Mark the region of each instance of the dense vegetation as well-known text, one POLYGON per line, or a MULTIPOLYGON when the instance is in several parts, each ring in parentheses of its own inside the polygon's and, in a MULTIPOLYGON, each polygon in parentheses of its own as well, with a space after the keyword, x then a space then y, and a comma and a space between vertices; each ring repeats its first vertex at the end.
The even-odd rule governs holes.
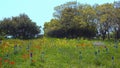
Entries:
POLYGON ((4 19, 0 21, 0 36, 12 36, 13 38, 26 39, 34 38, 36 36, 40 33, 40 27, 35 24, 37 23, 33 22, 32 21, 26 14, 20 14, 20 15, 15 17, 9 18, 4 18, 4 19))
POLYGON ((40 30, 40 26, 37 26, 35 22, 34 22, 25 14, 20 14, 19 16, 8 18, 4 18, 4 19, 0 21, 0 68, 120 68, 120 44, 119 40, 120 36, 120 13, 119 15, 120 9, 119 2, 115 2, 114 4, 105 3, 107 4, 97 5, 97 4, 93 6, 86 4, 81 4, 74 2, 68 2, 68 3, 55 7, 55 13, 53 14, 55 18, 50 21, 51 22, 46 22, 44 25, 44 35, 42 38, 32 39, 39 35, 41 31, 40 30), (14 38, 10 39, 3 39, 1 38, 6 36, 11 36, 14 38), (101 38, 104 40, 96 39, 92 39, 96 37, 97 38, 101 38), (115 40, 110 40, 110 39, 114 39, 115 40), (52 37, 57 37, 55 38, 52 37))
POLYGON ((84 37, 90 38, 97 37, 101 37, 103 40, 107 38, 108 39, 116 37, 114 38, 120 38, 120 17, 119 13, 120 11, 119 4, 120 2, 116 2, 111 4, 108 3, 100 5, 97 4, 92 6, 87 4, 81 4, 74 2, 69 2, 65 4, 63 4, 54 8, 55 9, 55 13, 53 14, 55 18, 50 21, 51 22, 46 22, 44 26, 44 31, 46 36, 55 37, 60 37, 58 38, 65 37, 69 38, 84 37))
POLYGON ((92 41, 90 41, 82 39, 64 39, 46 38, 42 38, 44 39, 26 40, 19 40, 15 39, 9 40, 3 40, 3 41, 0 45, 0 68, 119 68, 120 66, 120 47, 120 43, 113 44, 115 43, 113 42, 109 42, 105 41, 98 44, 100 45, 98 45, 94 43, 99 41, 90 40, 92 41), (105 44, 100 44, 103 43, 105 44))

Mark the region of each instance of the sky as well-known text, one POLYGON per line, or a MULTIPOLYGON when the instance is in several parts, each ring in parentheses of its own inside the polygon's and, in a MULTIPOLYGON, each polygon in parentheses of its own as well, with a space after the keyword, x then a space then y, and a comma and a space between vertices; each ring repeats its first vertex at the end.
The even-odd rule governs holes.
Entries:
MULTIPOLYGON (((75 0, 0 0, 0 20, 1 20, 6 17, 6 18, 14 16, 18 16, 19 14, 24 13, 28 15, 32 21, 36 22, 37 24, 38 25, 43 27, 43 26, 45 22, 49 22, 53 17, 53 13, 56 11, 54 11, 54 7, 55 7, 59 5, 63 4, 67 2, 73 1, 77 1, 75 0)), ((89 5, 98 4, 108 3, 112 3, 117 0, 76 0, 80 3, 85 4, 91 4, 89 5)))

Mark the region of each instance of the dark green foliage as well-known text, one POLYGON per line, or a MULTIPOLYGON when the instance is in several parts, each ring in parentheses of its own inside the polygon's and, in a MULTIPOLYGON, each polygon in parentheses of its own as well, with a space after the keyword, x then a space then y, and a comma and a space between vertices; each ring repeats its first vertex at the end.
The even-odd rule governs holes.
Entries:
POLYGON ((31 21, 29 17, 25 14, 20 14, 20 15, 15 17, 9 18, 3 18, 5 19, 1 21, 0 25, 0 29, 1 31, 0 32, 5 32, 4 33, 5 34, 3 35, 4 34, 2 33, 0 33, 2 35, 5 36, 9 36, 7 35, 13 36, 13 38, 26 39, 34 38, 34 37, 40 33, 40 27, 36 25, 36 23, 31 21))
POLYGON ((61 29, 57 29, 59 30, 54 30, 47 33, 48 36, 53 37, 64 38, 66 34, 65 35, 65 30, 61 29))

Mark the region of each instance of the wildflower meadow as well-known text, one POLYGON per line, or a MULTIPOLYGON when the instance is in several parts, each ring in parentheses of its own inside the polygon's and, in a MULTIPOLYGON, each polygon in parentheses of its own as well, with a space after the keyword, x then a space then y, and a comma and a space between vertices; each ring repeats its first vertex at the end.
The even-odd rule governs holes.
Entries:
POLYGON ((51 38, 42 38, 42 39, 24 40, 12 39, 2 40, 2 42, 0 45, 0 68, 119 68, 120 66, 120 47, 119 49, 120 44, 119 42, 115 43, 114 41, 102 41, 96 40, 78 39, 69 39, 63 38, 65 39, 51 38))

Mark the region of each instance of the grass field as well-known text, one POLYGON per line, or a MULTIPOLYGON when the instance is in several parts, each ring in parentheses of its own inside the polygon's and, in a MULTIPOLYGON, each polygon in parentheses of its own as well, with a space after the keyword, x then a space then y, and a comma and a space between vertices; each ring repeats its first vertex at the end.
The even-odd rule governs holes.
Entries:
POLYGON ((93 45, 94 42, 97 42, 97 40, 93 40, 75 39, 66 39, 48 38, 44 38, 40 39, 28 40, 23 40, 13 39, 3 40, 1 44, 0 45, 0 68, 120 68, 120 42, 116 43, 109 41, 100 41, 105 44, 94 45, 96 44, 93 45))

